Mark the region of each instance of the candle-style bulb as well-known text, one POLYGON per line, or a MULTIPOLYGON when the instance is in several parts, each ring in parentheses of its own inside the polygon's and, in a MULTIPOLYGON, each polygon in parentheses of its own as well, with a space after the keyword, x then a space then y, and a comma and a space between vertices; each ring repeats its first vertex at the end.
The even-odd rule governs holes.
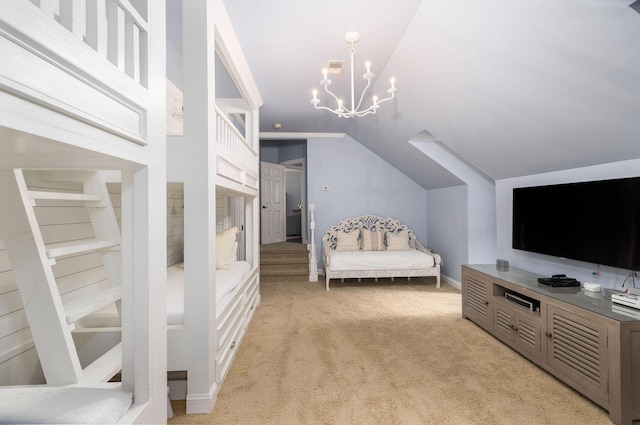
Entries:
POLYGON ((395 88, 395 77, 393 77, 390 79, 391 87, 391 88, 395 88))
POLYGON ((366 67, 368 73, 371 72, 371 63, 370 61, 366 61, 365 63, 365 67, 366 67))

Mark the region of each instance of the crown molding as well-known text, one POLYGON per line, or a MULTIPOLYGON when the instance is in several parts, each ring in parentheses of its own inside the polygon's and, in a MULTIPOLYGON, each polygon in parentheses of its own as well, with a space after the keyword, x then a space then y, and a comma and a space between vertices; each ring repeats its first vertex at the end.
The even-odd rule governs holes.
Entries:
POLYGON ((320 138, 343 138, 345 135, 345 133, 323 133, 301 132, 260 132, 258 137, 262 140, 282 140, 297 139, 320 138))

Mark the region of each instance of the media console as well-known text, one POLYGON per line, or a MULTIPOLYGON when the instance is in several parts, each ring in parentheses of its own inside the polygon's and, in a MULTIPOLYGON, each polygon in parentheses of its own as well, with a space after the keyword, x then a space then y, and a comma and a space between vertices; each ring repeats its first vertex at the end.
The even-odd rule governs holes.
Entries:
POLYGON ((548 287, 537 282, 539 275, 518 269, 498 270, 495 264, 487 265, 462 265, 462 316, 470 320, 515 350, 608 411, 610 419, 617 425, 631 425, 634 419, 640 419, 640 322, 637 318, 613 311, 611 302, 598 294, 587 294, 579 287, 548 287))

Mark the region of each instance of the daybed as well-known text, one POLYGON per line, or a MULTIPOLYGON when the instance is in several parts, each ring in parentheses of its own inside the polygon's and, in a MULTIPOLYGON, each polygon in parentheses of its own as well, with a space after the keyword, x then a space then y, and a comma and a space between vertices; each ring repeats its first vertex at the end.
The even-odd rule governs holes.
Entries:
POLYGON ((346 219, 331 227, 322 238, 323 257, 326 280, 326 288, 328 292, 330 279, 359 278, 380 278, 411 277, 434 276, 437 280, 437 287, 440 288, 440 272, 441 260, 440 256, 423 247, 417 240, 413 232, 407 226, 392 218, 383 218, 371 215, 366 215, 351 219, 346 219))

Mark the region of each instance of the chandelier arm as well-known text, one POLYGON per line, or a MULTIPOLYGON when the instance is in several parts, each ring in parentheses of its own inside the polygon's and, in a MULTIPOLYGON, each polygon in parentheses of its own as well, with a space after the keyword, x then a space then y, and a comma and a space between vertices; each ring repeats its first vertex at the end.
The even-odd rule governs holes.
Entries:
POLYGON ((377 101, 377 104, 379 104, 390 100, 394 98, 394 93, 391 93, 391 95, 383 99, 377 101))
POLYGON ((340 106, 340 101, 338 97, 331 91, 327 88, 329 87, 325 85, 324 88, 325 88, 325 92, 331 95, 335 100, 338 105, 339 108, 340 106))
POLYGON ((367 85, 363 90, 358 104, 357 107, 354 108, 354 111, 358 111, 359 110, 365 96, 371 84, 371 80, 369 78, 367 81, 367 85))
POLYGON ((371 114, 376 114, 377 110, 377 108, 376 108, 371 107, 363 111, 357 112, 355 115, 358 117, 362 117, 371 114))
POLYGON ((339 113, 337 109, 335 110, 328 107, 322 106, 320 106, 314 105, 315 109, 324 110, 326 110, 335 113, 339 114, 339 113))

